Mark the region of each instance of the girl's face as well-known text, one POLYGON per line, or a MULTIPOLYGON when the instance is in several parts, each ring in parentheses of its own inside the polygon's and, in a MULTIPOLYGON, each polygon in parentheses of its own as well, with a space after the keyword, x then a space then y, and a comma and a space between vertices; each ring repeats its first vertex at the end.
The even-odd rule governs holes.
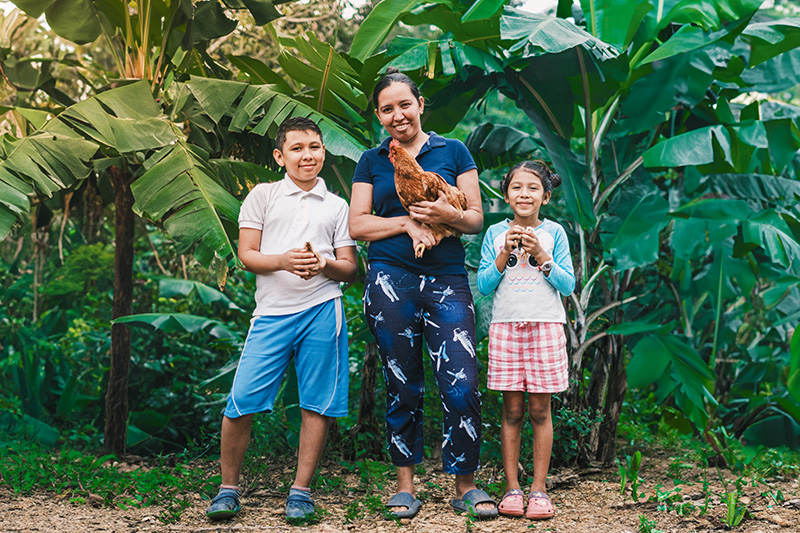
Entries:
POLYGON ((510 179, 505 197, 506 202, 510 205, 517 219, 534 221, 538 220, 539 212, 542 205, 546 205, 550 197, 550 192, 545 192, 541 178, 537 175, 524 169, 521 169, 516 171, 510 179))
POLYGON ((409 86, 400 82, 393 82, 379 93, 377 105, 375 113, 389 135, 403 144, 410 143, 421 131, 420 117, 424 107, 424 101, 423 97, 415 98, 409 86))

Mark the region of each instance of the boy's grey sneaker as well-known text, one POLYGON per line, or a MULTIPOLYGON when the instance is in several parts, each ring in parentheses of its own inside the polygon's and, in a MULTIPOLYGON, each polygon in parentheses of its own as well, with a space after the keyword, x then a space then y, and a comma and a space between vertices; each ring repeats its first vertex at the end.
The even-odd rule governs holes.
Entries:
POLYGON ((231 489, 220 489, 219 493, 211 500, 211 503, 206 510, 206 515, 209 519, 216 520, 226 519, 234 517, 240 511, 239 491, 231 489))
POLYGON ((286 507, 285 514, 287 521, 303 520, 313 514, 315 509, 314 501, 310 497, 310 493, 302 490, 294 489, 290 489, 290 493, 286 500, 286 507))

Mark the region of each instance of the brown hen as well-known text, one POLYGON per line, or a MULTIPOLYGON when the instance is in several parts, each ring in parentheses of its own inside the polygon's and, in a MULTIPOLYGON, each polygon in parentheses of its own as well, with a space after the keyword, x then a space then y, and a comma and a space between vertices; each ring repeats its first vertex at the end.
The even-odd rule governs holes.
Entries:
MULTIPOLYGON (((447 201, 457 209, 462 218, 467 206, 467 199, 465 194, 458 188, 449 184, 438 173, 424 171, 415 159, 405 149, 400 146, 398 141, 394 140, 390 143, 389 157, 395 168, 395 185, 398 196, 404 208, 409 211, 409 205, 423 201, 429 201, 433 202, 439 199, 440 190, 445 194, 447 201)), ((437 238, 437 241, 447 237, 461 235, 458 231, 445 224, 426 224, 421 225, 428 227, 437 238)), ((420 244, 415 247, 415 257, 421 258, 425 250, 425 245, 420 244)))

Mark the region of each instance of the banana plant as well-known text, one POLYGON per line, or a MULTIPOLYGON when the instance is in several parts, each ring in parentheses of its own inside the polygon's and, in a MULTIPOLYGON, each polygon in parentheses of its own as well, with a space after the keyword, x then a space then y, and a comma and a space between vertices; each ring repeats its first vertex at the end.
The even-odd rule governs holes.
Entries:
MULTIPOLYGON (((589 437, 583 460, 613 461, 616 428, 627 388, 626 365, 630 355, 630 387, 657 386, 659 400, 678 407, 670 422, 705 434, 717 424, 736 425, 737 437, 776 409, 790 416, 799 412, 788 394, 775 398, 769 409, 756 406, 751 417, 731 402, 722 374, 739 375, 749 352, 763 347, 779 360, 788 358, 787 330, 800 319, 787 303, 797 301, 799 220, 797 187, 798 111, 796 107, 747 96, 750 91, 774 92, 796 84, 793 63, 800 37, 796 21, 754 18, 761 2, 641 1, 582 0, 580 13, 559 1, 557 17, 532 14, 494 2, 428 4, 383 0, 363 24, 350 52, 367 65, 370 52, 383 54, 422 83, 425 95, 446 94, 444 108, 431 112, 454 115, 492 89, 514 99, 531 123, 507 125, 530 134, 529 152, 545 153, 563 179, 563 211, 575 252, 578 287, 568 302, 571 376, 575 379, 564 400, 574 409, 597 408, 605 417, 589 437), (388 25, 398 23, 437 26, 441 36, 426 39, 399 37, 384 45, 388 25), (456 61, 461 46, 479 49, 472 56, 470 63, 456 61), (747 324, 752 314, 760 314, 760 324, 747 324), (736 344, 745 336, 749 342, 745 351, 736 344)), ((484 164, 493 165, 504 155, 498 142, 484 164)), ((492 143, 473 143, 480 150, 492 149, 492 143)))
MULTIPOLYGON (((245 83, 224 86, 201 82, 230 79, 234 76, 204 53, 209 40, 232 32, 238 22, 228 18, 225 8, 248 9, 259 25, 281 16, 270 0, 256 0, 224 6, 216 1, 199 2, 150 0, 133 5, 122 1, 95 2, 74 0, 68 10, 51 0, 19 0, 16 4, 33 18, 44 14, 53 32, 76 43, 103 42, 114 59, 115 68, 85 81, 93 82, 84 98, 39 110, 20 108, 7 109, 26 127, 3 139, 0 154, 0 238, 7 236, 17 222, 26 220, 34 201, 73 190, 87 179, 110 181, 116 197, 114 320, 131 313, 134 216, 145 217, 165 228, 184 250, 191 248, 203 264, 215 263, 220 283, 224 283, 228 265, 236 264, 234 241, 240 197, 253 183, 276 177, 276 173, 244 161, 230 160, 233 153, 271 154, 271 144, 266 135, 275 131, 277 124, 292 113, 310 115, 300 94, 293 93, 287 84, 274 83, 257 89, 245 83), (240 104, 238 116, 225 116, 225 124, 218 124, 228 107, 240 104)), ((105 447, 118 453, 124 451, 127 416, 127 380, 131 346, 128 329, 119 322, 112 326, 112 351, 106 412, 105 447)), ((348 159, 360 156, 360 145, 331 120, 321 120, 330 152, 348 159)))

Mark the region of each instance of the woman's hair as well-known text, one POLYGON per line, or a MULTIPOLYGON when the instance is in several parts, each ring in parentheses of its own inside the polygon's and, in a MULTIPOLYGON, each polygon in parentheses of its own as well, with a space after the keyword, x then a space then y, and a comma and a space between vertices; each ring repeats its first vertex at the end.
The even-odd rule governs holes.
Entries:
POLYGON ((552 172, 543 160, 530 160, 519 163, 511 168, 502 179, 501 184, 501 189, 504 196, 507 194, 508 188, 511 180, 518 171, 527 171, 539 177, 541 181, 545 193, 551 192, 553 188, 560 186, 562 179, 558 174, 552 172))
POLYGON ((396 82, 406 84, 410 89, 414 97, 415 97, 418 101, 421 95, 418 87, 414 81, 408 76, 397 69, 393 67, 389 67, 382 78, 377 83, 373 91, 372 96, 373 105, 377 108, 378 104, 378 95, 391 84, 396 82))

